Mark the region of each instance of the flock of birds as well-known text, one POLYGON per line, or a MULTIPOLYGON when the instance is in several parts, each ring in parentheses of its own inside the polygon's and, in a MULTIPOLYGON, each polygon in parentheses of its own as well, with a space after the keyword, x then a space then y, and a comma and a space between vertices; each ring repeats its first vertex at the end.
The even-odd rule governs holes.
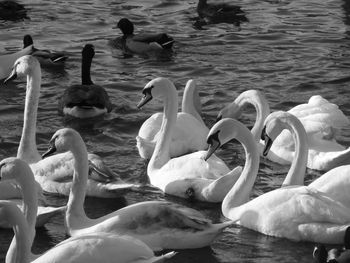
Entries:
MULTIPOLYGON (((140 185, 123 182, 107 167, 99 156, 87 152, 85 144, 79 133, 71 128, 60 129, 51 138, 47 152, 40 156, 36 143, 36 123, 41 84, 41 68, 51 64, 64 65, 67 58, 66 54, 36 49, 31 36, 26 34, 23 39, 23 49, 15 53, 0 56, 0 77, 5 83, 23 75, 27 80, 23 128, 16 158, 6 158, 0 162, 1 179, 0 186, 0 227, 13 227, 14 235, 6 256, 6 263, 32 262, 111 262, 117 258, 119 262, 161 262, 175 255, 173 251, 157 256, 152 251, 187 249, 208 246, 227 227, 235 223, 264 234, 299 241, 315 242, 314 262, 350 262, 350 149, 343 146, 335 140, 339 129, 350 126, 350 121, 337 106, 318 95, 312 96, 307 103, 298 105, 287 112, 282 111, 270 112, 269 104, 263 93, 256 90, 246 90, 218 113, 216 124, 212 128, 207 127, 201 116, 201 104, 195 81, 190 79, 185 86, 181 112, 178 108, 178 92, 171 80, 161 77, 155 78, 146 84, 142 91, 143 96, 137 107, 141 108, 157 99, 163 102, 164 110, 149 117, 142 125, 136 138, 138 151, 141 158, 148 159, 147 173, 150 183, 165 193, 187 199, 207 202, 222 203, 222 214, 228 219, 224 222, 213 223, 196 210, 167 201, 147 201, 133 204, 96 219, 88 218, 83 208, 85 196, 114 197, 129 191, 140 191, 140 185), (41 255, 32 255, 31 248, 35 235, 35 227, 44 225, 55 213, 64 213, 64 225, 69 238, 41 255), (263 194, 253 199, 249 197, 259 170, 260 156, 290 167, 281 188, 263 194), (228 142, 235 138, 243 146, 245 153, 245 164, 231 169, 214 152, 228 142), (48 207, 42 191, 69 196, 67 205, 62 207, 48 207), (251 130, 237 120, 248 105, 253 105, 256 110, 256 120, 251 130), (326 172, 307 186, 303 185, 306 167, 326 172), (323 244, 344 244, 344 250, 327 250, 323 244)), ((59 113, 77 118, 87 118, 101 116, 111 111, 112 107, 108 94, 104 88, 91 82, 90 69, 95 52, 92 44, 86 44, 82 51, 81 82, 66 89, 59 103, 59 113)), ((124 18, 117 23, 123 35, 111 41, 126 54, 141 53, 172 48, 175 39, 166 34, 136 35, 131 20, 124 18)), ((209 6, 205 0, 200 0, 197 7, 200 18, 206 23, 224 20, 225 5, 209 6)), ((241 20, 245 13, 238 7, 230 7, 236 18, 241 20)))

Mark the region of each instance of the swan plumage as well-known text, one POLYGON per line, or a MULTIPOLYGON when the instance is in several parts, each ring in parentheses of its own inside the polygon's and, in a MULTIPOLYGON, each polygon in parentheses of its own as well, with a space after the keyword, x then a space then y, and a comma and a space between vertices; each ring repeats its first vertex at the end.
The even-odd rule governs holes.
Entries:
MULTIPOLYGON (((226 118, 220 121, 213 126, 208 135, 209 141, 218 141, 219 145, 223 145, 235 137, 244 147, 246 154, 246 158, 245 165, 240 177, 226 196, 222 203, 222 211, 224 216, 247 228, 260 232, 267 235, 286 238, 297 241, 308 241, 324 243, 333 243, 338 244, 342 242, 347 227, 350 223, 350 209, 338 201, 333 199, 325 193, 319 191, 311 187, 299 185, 292 185, 283 187, 263 194, 251 200, 249 198, 258 172, 260 155, 257 144, 252 135, 244 125, 234 119, 226 118)), ((272 141, 283 129, 287 128, 294 134, 294 129, 302 129, 302 125, 298 119, 294 116, 285 112, 273 112, 265 121, 265 138, 269 137, 272 141)), ((212 142, 209 147, 216 146, 212 142)), ((209 149, 209 153, 213 152, 209 149)))
MULTIPOLYGON (((315 95, 309 98, 308 103, 301 104, 294 107, 288 111, 297 117, 302 123, 307 133, 309 146, 307 167, 313 169, 327 171, 340 165, 349 164, 350 160, 350 148, 347 149, 336 141, 336 136, 341 128, 349 126, 350 121, 339 108, 336 104, 331 103, 319 95, 315 95)), ((270 112, 267 100, 260 91, 255 91, 249 90, 240 94, 234 101, 223 108, 218 115, 218 119, 228 117, 237 118, 248 104, 253 104, 257 112, 265 112, 265 114, 257 117, 254 126, 258 128, 252 131, 256 139, 259 139, 264 120, 264 116, 270 112)), ((270 150, 267 156, 268 159, 281 164, 290 164, 293 159, 295 146, 290 131, 284 130, 275 141, 270 150)))
MULTIPOLYGON (((71 179, 73 175, 73 156, 69 153, 62 153, 58 155, 51 156, 43 160, 38 152, 36 142, 36 126, 37 112, 40 94, 41 82, 41 70, 40 65, 37 59, 29 54, 16 60, 11 73, 7 80, 15 78, 22 75, 27 76, 27 86, 23 128, 20 142, 16 156, 22 159, 29 163, 37 180, 44 191, 65 195, 70 194, 68 189, 71 185, 71 180, 67 183, 67 179, 71 179)), ((88 196, 109 197, 119 196, 126 188, 130 188, 130 184, 126 184, 121 180, 106 166, 101 158, 94 154, 88 154, 90 173, 93 173, 89 180, 91 182, 87 192, 88 196), (98 176, 98 180, 94 179, 98 176)))
POLYGON ((94 46, 91 44, 86 44, 82 51, 81 76, 81 84, 72 85, 66 88, 62 96, 59 101, 59 112, 64 115, 72 116, 78 118, 89 118, 99 116, 111 111, 112 107, 107 91, 101 86, 94 84, 91 79, 90 71, 92 60, 95 54, 94 46))
POLYGON ((175 252, 170 252, 159 256, 155 256, 152 250, 145 244, 139 240, 128 236, 122 236, 105 233, 95 233, 87 235, 74 237, 69 238, 61 242, 41 255, 35 255, 30 252, 33 241, 30 235, 31 227, 26 221, 22 213, 13 203, 5 201, 0 201, 0 220, 10 225, 14 231, 14 237, 6 256, 6 263, 22 262, 25 263, 52 263, 56 262, 75 263, 80 263, 99 262, 110 263, 115 262, 116 258, 121 263, 138 262, 142 263, 161 262, 165 259, 174 256, 175 252))
MULTIPOLYGON (((147 171, 151 184, 159 188, 166 193, 184 198, 194 199, 211 202, 221 202, 227 192, 234 183, 240 173, 240 167, 231 172, 224 162, 214 155, 209 160, 204 161, 204 157, 205 151, 199 151, 173 158, 171 158, 170 150, 172 145, 173 131, 176 126, 178 117, 177 112, 178 105, 177 98, 177 92, 171 81, 165 78, 155 78, 145 85, 143 92, 144 96, 137 107, 142 107, 154 97, 162 99, 164 104, 164 112, 161 127, 159 130, 157 141, 152 157, 148 164, 147 171)), ((185 126, 182 128, 192 132, 192 128, 185 126)), ((190 116, 193 120, 192 123, 197 120, 191 114, 190 116)))
MULTIPOLYGON (((183 111, 178 113, 177 114, 176 124, 172 133, 172 139, 170 149, 170 157, 177 157, 192 152, 205 149, 207 145, 205 140, 209 130, 205 125, 203 121, 200 121, 200 116, 195 116, 185 111, 195 112, 195 109, 191 111, 188 106, 185 106, 183 111)), ((138 135, 136 138, 138 151, 141 157, 145 159, 150 159, 153 153, 157 140, 159 140, 161 131, 160 130, 163 119, 163 112, 158 112, 149 117, 142 125, 139 130, 138 135)), ((186 87, 184 96, 186 96, 185 101, 191 100, 189 93, 193 93, 194 86, 191 82, 186 87)), ((164 90, 176 90, 174 84, 169 80, 164 81, 164 90)), ((169 92, 169 95, 172 95, 171 100, 177 101, 177 92, 169 92)), ((185 105, 191 104, 185 102, 185 105)))
POLYGON ((86 147, 78 132, 72 129, 64 128, 56 132, 52 137, 49 150, 43 155, 45 156, 54 152, 71 151, 75 159, 75 171, 66 211, 65 222, 67 233, 73 236, 98 232, 104 232, 130 235, 143 241, 154 250, 171 249, 197 248, 209 245, 216 236, 226 227, 232 223, 228 222, 213 224, 198 211, 168 202, 160 201, 149 201, 133 204, 96 219, 91 219, 86 216, 83 206, 85 195, 87 176, 87 156, 86 147))

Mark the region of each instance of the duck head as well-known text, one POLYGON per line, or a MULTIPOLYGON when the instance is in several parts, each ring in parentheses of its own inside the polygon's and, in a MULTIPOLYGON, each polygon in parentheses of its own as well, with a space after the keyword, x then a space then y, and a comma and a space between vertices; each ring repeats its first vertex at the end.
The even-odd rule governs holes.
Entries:
POLYGON ((24 36, 23 41, 23 48, 25 48, 31 45, 33 45, 33 41, 32 37, 28 34, 24 36))
POLYGON ((132 22, 128 19, 126 18, 121 18, 117 24, 117 27, 122 31, 123 35, 132 35, 134 31, 134 27, 132 22))

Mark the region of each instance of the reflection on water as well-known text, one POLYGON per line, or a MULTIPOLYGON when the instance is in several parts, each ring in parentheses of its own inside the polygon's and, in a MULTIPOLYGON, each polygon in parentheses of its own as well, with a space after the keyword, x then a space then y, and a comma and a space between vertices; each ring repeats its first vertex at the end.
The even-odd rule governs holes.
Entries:
MULTIPOLYGON (((42 69, 42 88, 38 115, 37 140, 39 151, 45 151, 51 136, 57 129, 67 126, 75 128, 82 134, 89 151, 101 155, 109 166, 124 179, 133 182, 147 183, 146 168, 147 163, 139 158, 135 143, 135 137, 141 124, 153 113, 163 109, 160 103, 153 103, 140 110, 135 106, 142 96, 141 90, 148 81, 157 76, 167 77, 173 80, 181 96, 187 79, 196 78, 202 101, 203 119, 210 128, 214 122, 218 111, 244 90, 255 88, 265 93, 272 110, 286 110, 298 104, 306 102, 311 95, 319 94, 337 104, 349 118, 350 114, 349 91, 349 56, 349 1, 334 0, 318 1, 261 1, 251 0, 239 2, 249 21, 239 25, 223 23, 202 26, 202 31, 193 26, 193 18, 197 16, 196 9, 197 1, 145 0, 98 1, 94 0, 50 3, 40 0, 31 1, 23 0, 30 20, 13 22, 0 20, 0 53, 15 52, 22 48, 22 39, 25 34, 32 34, 36 47, 68 52, 69 57, 64 68, 42 69), (112 112, 103 119, 84 121, 71 120, 58 115, 57 106, 58 100, 66 87, 80 81, 81 48, 87 43, 94 44, 96 53, 91 68, 93 81, 106 88, 114 106, 112 112), (119 29, 113 28, 122 16, 134 21, 136 32, 166 32, 176 40, 173 53, 169 56, 140 56, 124 57, 122 53, 109 45, 109 41, 121 35, 119 29)), ((266 236, 238 226, 232 226, 224 231, 210 247, 197 250, 180 251, 170 262, 310 262, 313 243, 298 243, 266 236)), ((21 134, 25 91, 25 80, 21 79, 6 85, 0 84, 0 159, 15 155, 21 134)), ((167 196, 152 188, 145 188, 145 193, 129 193, 122 199, 101 200, 88 197, 85 207, 89 216, 97 217, 126 205, 146 200, 167 200, 183 204, 197 209, 216 222, 224 220, 218 204, 191 203, 167 196)), ((279 186, 290 168, 262 159, 252 198, 279 186)), ((56 217, 42 229, 38 230, 33 249, 35 253, 40 253, 66 238, 62 217, 56 217)), ((232 167, 244 164, 244 153, 240 144, 234 143, 219 150, 219 155, 232 167)), ((12 234, 10 230, 0 230, 0 261, 4 259, 12 234)), ((250 107, 241 120, 250 127, 253 125, 255 113, 250 107)), ((339 140, 343 145, 350 146, 350 127, 340 134, 339 140)), ((49 202, 58 206, 66 203, 67 197, 50 196, 49 202)), ((305 182, 309 183, 322 173, 308 169, 305 182)))

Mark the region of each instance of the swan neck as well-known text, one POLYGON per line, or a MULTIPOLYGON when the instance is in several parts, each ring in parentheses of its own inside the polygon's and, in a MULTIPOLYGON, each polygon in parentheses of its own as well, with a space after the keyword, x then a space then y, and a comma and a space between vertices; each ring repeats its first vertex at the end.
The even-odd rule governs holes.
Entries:
POLYGON ((289 185, 304 185, 304 178, 306 169, 308 154, 308 146, 307 135, 303 126, 300 121, 295 118, 286 118, 285 120, 286 124, 286 128, 290 131, 293 137, 295 145, 295 149, 294 156, 291 166, 285 179, 282 186, 289 185))
POLYGON ((25 104, 24 115, 24 119, 21 139, 20 142, 17 153, 17 157, 25 161, 30 164, 41 160, 41 157, 37 149, 36 140, 36 126, 37 112, 40 94, 41 80, 41 71, 39 66, 33 69, 33 73, 27 76, 27 82, 25 104))
POLYGON ((201 104, 199 95, 195 83, 189 83, 185 88, 182 101, 182 112, 189 114, 196 118, 201 124, 205 126, 205 124, 202 118, 200 113, 201 111, 201 104))
POLYGON ((256 143, 251 135, 245 131, 242 130, 239 134, 236 139, 243 145, 245 152, 245 156, 246 158, 244 168, 239 178, 232 188, 225 197, 222 203, 222 211, 224 215, 228 218, 234 220, 238 219, 239 213, 232 213, 232 211, 236 209, 241 205, 245 203, 249 200, 251 190, 252 190, 258 172, 260 157, 256 143), (232 214, 233 215, 238 218, 232 218, 232 214))
POLYGON ((92 57, 88 57, 84 56, 82 58, 81 73, 81 77, 82 85, 92 85, 93 83, 91 79, 90 70, 91 69, 92 57))
POLYGON ((163 98, 163 104, 164 106, 162 123, 159 132, 160 136, 156 143, 154 151, 150 161, 148 165, 148 174, 151 174, 155 170, 159 169, 166 163, 170 160, 170 146, 172 138, 172 131, 175 127, 177 118, 178 104, 177 92, 175 87, 168 89, 163 98))

